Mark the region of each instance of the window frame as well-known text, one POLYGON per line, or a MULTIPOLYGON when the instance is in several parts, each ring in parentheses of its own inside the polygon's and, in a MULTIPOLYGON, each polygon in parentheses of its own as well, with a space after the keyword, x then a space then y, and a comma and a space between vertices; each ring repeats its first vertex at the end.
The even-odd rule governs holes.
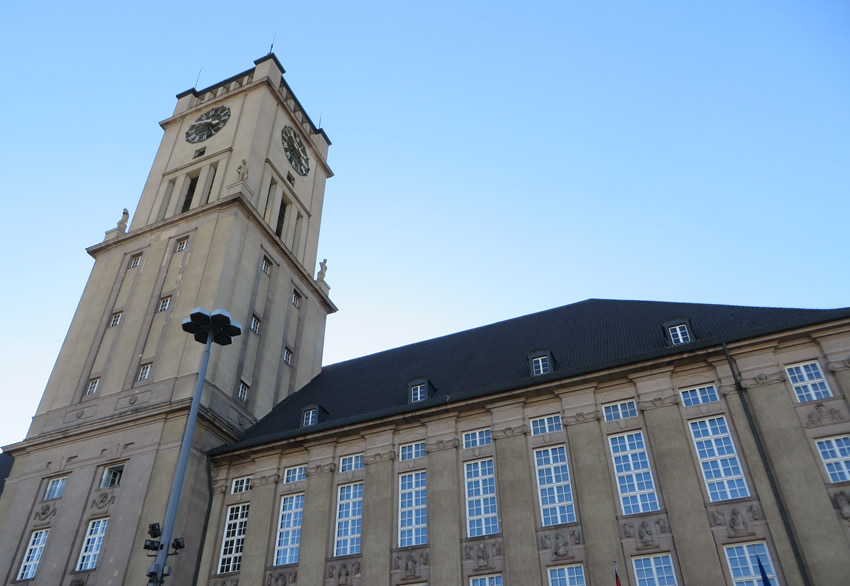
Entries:
POLYGON ((491 428, 487 427, 468 431, 462 433, 463 449, 469 449, 492 444, 492 433, 491 428))
POLYGON ((62 496, 67 482, 68 476, 57 477, 49 479, 44 493, 43 499, 44 501, 60 499, 62 496))
POLYGON ((122 311, 118 311, 111 314, 109 327, 116 327, 120 325, 123 313, 122 311))
POLYGON ((139 254, 132 255, 128 265, 128 269, 132 269, 140 267, 142 258, 142 253, 137 253, 139 254))
POLYGON ((294 307, 298 308, 300 305, 301 300, 303 297, 296 289, 292 289, 291 303, 294 307))
POLYGON ((549 527, 577 522, 574 498, 569 470, 569 459, 565 445, 560 444, 533 449, 533 459, 537 489, 538 505, 542 527, 549 527), (563 459, 556 462, 552 454, 557 451, 559 456, 563 453, 563 459), (541 462, 541 457, 545 457, 544 453, 548 454, 548 461, 541 462), (541 477, 545 475, 547 482, 543 483, 541 477))
POLYGON ((405 461, 426 457, 426 445, 425 441, 418 441, 400 445, 398 451, 399 461, 405 461), (408 447, 410 453, 406 454, 408 447))
POLYGON ((409 389, 410 393, 409 398, 409 402, 412 403, 421 402, 427 400, 428 396, 427 383, 418 383, 410 385, 409 389))
POLYGON ((250 386, 244 381, 240 381, 239 386, 237 390, 237 398, 242 401, 247 403, 249 395, 250 390, 250 386))
POLYGON ((283 356, 283 361, 287 366, 292 366, 292 361, 294 353, 289 347, 285 346, 283 356))
POLYGON ((398 548, 428 545, 427 518, 427 470, 417 470, 399 474, 398 513, 398 548))
POLYGON ((548 586, 585 586, 586 583, 583 564, 579 563, 550 567, 547 568, 547 572, 548 586), (568 576, 569 569, 577 569, 579 575, 568 576), (553 576, 553 572, 557 572, 559 570, 564 570, 565 576, 553 576))
POLYGON ((251 319, 249 328, 252 333, 259 335, 261 326, 261 320, 254 314, 251 319))
POLYGON ((252 476, 248 475, 247 476, 237 477, 232 480, 230 494, 239 494, 248 492, 252 491, 252 476))
MULTIPOLYGON (((678 586, 678 580, 671 552, 663 552, 663 553, 635 556, 631 558, 636 584, 647 584, 647 586, 658 586, 661 584, 672 586, 678 586), (645 576, 639 577, 638 561, 645 561, 651 562, 649 568, 652 572, 652 582, 647 581, 649 577, 645 576), (655 561, 657 560, 663 563, 668 561, 670 566, 662 565, 660 569, 665 569, 669 566, 669 575, 660 576, 665 579, 665 582, 659 582, 658 566, 655 561), (669 582, 667 578, 672 578, 673 582, 669 582)), ((645 572, 647 568, 640 568, 645 572)))
POLYGON ((342 484, 337 487, 337 505, 336 509, 333 557, 339 557, 357 554, 361 553, 364 482, 358 482, 342 484), (347 493, 344 499, 343 493, 347 493))
MULTIPOLYGON (((772 586, 780 583, 766 541, 760 540, 747 542, 727 544, 723 546, 724 556, 726 563, 726 569, 729 575, 732 579, 733 586, 747 583, 749 579, 755 579, 755 583, 759 582, 761 577, 757 562, 752 565, 752 556, 756 555, 760 560, 763 555, 767 559, 767 564, 762 561, 763 566, 772 586), (752 573, 735 577, 735 573, 730 555, 730 550, 735 550, 742 547, 746 556, 747 566, 746 570, 752 573), (751 547, 754 548, 754 552, 749 551, 751 547), (756 548, 763 550, 758 552, 756 548)), ((735 569, 742 569, 738 565, 735 569)), ((741 559, 739 555, 735 559, 741 559)))
POLYGON ((532 376, 540 376, 551 372, 551 367, 548 355, 544 355, 536 356, 531 358, 531 362, 532 376))
POLYGON ((105 535, 109 524, 109 517, 96 518, 89 521, 75 568, 77 572, 96 569, 105 539, 105 535))
POLYGON ((99 485, 99 489, 102 489, 119 487, 123 476, 125 466, 122 464, 116 464, 104 468, 99 485))
POLYGON ((635 399, 627 399, 625 400, 603 404, 603 417, 606 422, 611 422, 629 419, 638 417, 638 407, 635 399))
POLYGON ((815 445, 824 468, 830 483, 838 483, 850 480, 850 434, 840 434, 838 435, 821 438, 815 440, 815 445), (824 448, 821 444, 826 444, 828 443, 832 445, 824 447, 829 451, 838 453, 839 455, 827 458, 824 453, 824 448), (843 440, 844 446, 836 445, 836 440, 843 440), (838 478, 834 477, 833 470, 835 474, 838 478))
POLYGON ((247 523, 250 510, 250 503, 241 503, 227 507, 221 545, 216 574, 223 574, 239 572, 241 568, 241 562, 247 530, 247 523))
POLYGON ((803 404, 828 399, 835 396, 826 378, 826 376, 818 360, 813 360, 787 365, 785 367, 785 371, 794 392, 795 398, 799 404, 803 404), (811 378, 805 368, 814 366, 820 376, 817 378, 811 378), (822 383, 821 387, 815 390, 810 390, 814 383, 822 383), (800 375, 806 375, 801 381, 796 383, 795 378, 800 375), (793 372, 792 374, 792 369, 800 369, 799 373, 793 372), (808 395, 812 398, 803 398, 808 395))
POLYGON ((737 453, 737 448, 734 442, 729 424, 725 415, 716 415, 709 417, 689 420, 688 425, 703 480, 703 484, 711 503, 746 498, 751 496, 740 457, 737 453), (705 424, 705 429, 708 434, 697 437, 695 428, 701 424, 705 424), (724 429, 715 434, 711 422, 721 421, 724 429), (713 455, 702 455, 710 450, 713 455), (729 484, 738 481, 743 484, 729 484), (728 467, 732 467, 732 471, 727 471, 728 467), (709 479, 708 471, 713 475, 709 479), (716 462, 718 467, 712 466, 716 462), (743 494, 731 495, 742 492, 743 494))
POLYGON ((364 453, 358 453, 342 456, 341 455, 339 462, 339 472, 349 472, 364 469, 365 465, 364 457, 364 453))
POLYGON ((175 253, 179 253, 184 251, 187 249, 189 238, 185 237, 177 240, 175 246, 175 253))
POLYGON ((159 303, 157 312, 159 313, 168 311, 171 306, 172 295, 167 296, 161 297, 159 303))
POLYGON ((544 434, 554 433, 563 429, 563 424, 560 413, 530 419, 529 423, 530 433, 531 436, 546 435, 544 434))
POLYGON ((34 579, 49 536, 50 527, 33 530, 23 556, 16 580, 21 581, 34 579))
POLYGON ((152 369, 152 362, 148 362, 140 365, 139 368, 136 382, 143 382, 149 380, 152 369))
POLYGON ((317 424, 319 420, 319 416, 318 407, 307 407, 302 410, 301 423, 301 427, 309 427, 317 424))
POLYGON ((708 384, 694 387, 692 387, 680 390, 680 396, 684 407, 696 407, 696 406, 719 402, 719 394, 713 384, 708 384))
POLYGON ((492 457, 463 462, 464 468, 464 500, 466 516, 466 537, 471 538, 500 534, 500 523, 498 511, 498 502, 495 472, 495 459, 492 457), (481 473, 482 465, 489 463, 486 473, 481 473), (470 477, 471 467, 477 469, 470 477))
POLYGON ((95 395, 98 390, 101 377, 93 377, 88 380, 88 384, 85 391, 84 395, 87 396, 95 395))
POLYGON ((291 483, 300 481, 306 479, 306 465, 300 465, 296 466, 288 467, 284 469, 284 483, 291 483), (289 480, 289 473, 292 472, 295 477, 289 480))
POLYGON ((269 275, 271 270, 271 261, 266 257, 264 257, 261 263, 261 270, 264 274, 269 275))
POLYGON ((301 492, 296 494, 284 495, 281 498, 280 513, 278 521, 278 529, 274 552, 274 566, 297 564, 300 556, 300 543, 303 521, 305 493, 301 492), (288 503, 292 504, 287 508, 288 503), (285 539, 286 543, 282 543, 285 539))
POLYGON ((503 586, 503 581, 502 574, 487 574, 489 575, 474 576, 470 576, 469 581, 469 586, 503 586))
POLYGON ((658 511, 661 509, 657 486, 654 480, 654 475, 644 434, 642 430, 635 430, 608 436, 609 452, 618 492, 621 514, 625 516, 658 511), (623 438, 626 443, 627 450, 615 452, 614 442, 623 438), (630 484, 635 486, 635 489, 624 492, 624 481, 620 478, 632 477, 630 484), (631 448, 629 437, 639 436, 641 445, 637 448, 631 448), (618 471, 618 460, 624 461, 627 457, 629 468, 618 471), (634 457, 641 458, 642 452, 644 467, 634 468, 634 457), (637 489, 637 486, 646 485, 646 475, 652 488, 637 489), (644 501, 642 495, 652 496, 644 501), (626 498, 630 503, 627 509, 626 498), (638 479, 638 475, 645 478, 638 479))

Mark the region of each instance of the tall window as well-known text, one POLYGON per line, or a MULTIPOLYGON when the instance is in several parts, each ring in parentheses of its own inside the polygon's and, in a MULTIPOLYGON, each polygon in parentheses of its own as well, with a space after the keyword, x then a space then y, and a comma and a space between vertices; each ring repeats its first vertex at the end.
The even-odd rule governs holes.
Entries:
POLYGON ((763 585, 759 565, 760 561, 770 582, 770 586, 778 586, 779 582, 776 578, 775 570, 764 542, 753 542, 753 543, 733 545, 724 547, 729 570, 735 586, 769 586, 763 585))
POLYGON ((250 327, 250 331, 256 334, 259 334, 260 330, 260 325, 261 321, 258 317, 254 315, 251 319, 250 327))
POLYGON ((789 366, 786 369, 796 395, 799 402, 802 403, 832 397, 832 393, 825 379, 818 362, 814 361, 812 362, 789 366))
POLYGON ((570 565, 568 566, 557 567, 548 569, 549 586, 584 586, 586 584, 582 565, 570 565))
POLYGON ((560 415, 554 415, 531 420, 531 436, 554 432, 562 429, 562 425, 560 415))
POLYGON ((195 191, 198 183, 199 176, 194 176, 196 177, 191 177, 189 183, 186 194, 184 198, 183 204, 181 209, 181 213, 185 213, 190 209, 195 191))
POLYGON ((286 347, 284 350, 283 358, 283 362, 288 365, 291 366, 293 357, 293 352, 290 348, 286 347))
POLYGON ((670 554, 660 554, 651 556, 637 557, 632 559, 634 567, 637 586, 675 586, 677 584, 670 554))
POLYGON ((720 416, 690 422, 690 427, 709 497, 711 502, 748 497, 748 488, 730 434, 725 417, 720 416))
POLYGON ((642 432, 641 431, 608 437, 613 459, 614 468, 623 514, 627 515, 658 510, 659 506, 642 432))
POLYGON ((831 482, 840 482, 850 480, 850 436, 846 435, 829 438, 825 438, 816 442, 817 447, 831 482))
POLYGON ((96 377, 89 380, 88 384, 85 395, 92 395, 96 394, 98 389, 100 378, 96 377))
POLYGON ((415 443, 407 444, 400 446, 399 454, 399 458, 401 461, 424 457, 426 455, 425 442, 417 442, 415 443))
POLYGON ((362 522, 363 493, 363 482, 339 486, 334 556, 342 556, 360 553, 362 522))
POLYGON ((142 364, 139 368, 137 379, 140 382, 148 379, 152 368, 152 363, 145 363, 147 364, 142 364))
POLYGON ((565 446, 557 446, 535 450, 534 454, 538 488, 538 493, 543 526, 571 523, 576 520, 569 475, 566 450, 565 446))
POLYGON ((240 570, 249 509, 249 503, 239 504, 228 508, 218 568, 218 573, 236 572, 240 570))
POLYGON ((58 478, 54 478, 49 481, 44 496, 44 500, 51 500, 60 498, 63 493, 67 478, 68 477, 62 477, 58 478))
POLYGON ((76 571, 90 570, 96 568, 99 556, 108 524, 109 518, 105 518, 91 521, 88 526, 79 558, 76 567, 76 571))
POLYGON ((486 429, 474 430, 463 434, 463 446, 465 449, 492 444, 491 430, 487 427, 486 429))
POLYGON ((33 531, 30 539, 20 568, 17 576, 17 580, 28 580, 34 578, 48 537, 49 529, 33 531))
POLYGON ((503 586, 502 575, 491 575, 489 576, 482 576, 470 578, 470 586, 503 586))
POLYGON ((406 547, 427 544, 427 509, 426 486, 426 471, 400 475, 399 505, 399 547, 406 547))
POLYGON ((614 421, 622 419, 637 417, 637 408, 635 402, 631 400, 610 404, 604 406, 604 413, 605 421, 614 421))
POLYGON ((293 564, 298 562, 299 556, 300 542, 304 503, 304 494, 282 497, 280 519, 275 555, 275 565, 293 564))
POLYGON ((465 463, 465 484, 467 519, 467 537, 473 537, 494 534, 499 532, 494 467, 493 458, 465 463))
POLYGON ((268 274, 270 273, 271 267, 271 263, 268 258, 264 257, 261 264, 261 269, 263 273, 268 274))
POLYGON ((680 324, 667 328, 673 345, 678 345, 687 343, 691 341, 687 326, 686 324, 680 324))
POLYGON ((243 402, 247 402, 250 388, 248 384, 241 380, 240 382, 237 394, 238 398, 243 402))
POLYGON ((293 290, 291 298, 291 304, 296 307, 300 306, 300 301, 302 297, 300 293, 298 291, 294 290, 293 290))

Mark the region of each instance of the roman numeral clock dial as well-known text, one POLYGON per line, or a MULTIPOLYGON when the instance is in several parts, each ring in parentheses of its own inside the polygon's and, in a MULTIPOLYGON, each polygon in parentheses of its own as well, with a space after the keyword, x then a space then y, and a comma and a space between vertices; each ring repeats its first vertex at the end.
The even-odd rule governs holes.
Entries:
POLYGON ((281 137, 282 143, 286 156, 294 170, 301 176, 306 176, 309 171, 309 159, 306 148, 295 130, 290 126, 285 126, 281 132, 281 137))
POLYGON ((190 143, 198 143, 208 139, 217 133, 225 126, 231 115, 230 108, 226 106, 220 106, 210 110, 202 115, 195 121, 190 126, 186 133, 186 140, 190 143))

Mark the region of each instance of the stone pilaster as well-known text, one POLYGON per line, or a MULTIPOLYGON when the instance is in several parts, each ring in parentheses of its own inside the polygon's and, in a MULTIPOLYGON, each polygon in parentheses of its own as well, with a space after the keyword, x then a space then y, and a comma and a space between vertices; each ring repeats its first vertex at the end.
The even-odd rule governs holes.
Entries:
POLYGON ((280 502, 275 498, 280 477, 276 469, 278 459, 275 455, 257 463, 257 470, 252 479, 252 491, 245 496, 250 496, 250 508, 248 516, 241 568, 239 579, 246 584, 262 584, 266 568, 270 562, 268 558, 272 527, 276 527, 279 516, 280 502))
POLYGON ((362 553, 363 583, 372 586, 390 586, 390 551, 392 547, 393 531, 393 512, 397 506, 393 489, 396 483, 393 472, 393 463, 394 459, 392 431, 384 431, 366 436, 364 499, 362 536, 362 553))
POLYGON ((431 584, 462 584, 462 571, 460 557, 461 526, 463 522, 463 513, 460 508, 461 487, 458 470, 458 443, 454 417, 427 422, 428 435, 427 452, 427 486, 429 546, 431 554, 431 584))
POLYGON ((319 446, 310 449, 310 461, 307 467, 307 486, 301 540, 298 579, 299 585, 322 585, 326 561, 331 546, 327 543, 331 535, 330 526, 334 509, 333 473, 335 469, 332 446, 319 446))

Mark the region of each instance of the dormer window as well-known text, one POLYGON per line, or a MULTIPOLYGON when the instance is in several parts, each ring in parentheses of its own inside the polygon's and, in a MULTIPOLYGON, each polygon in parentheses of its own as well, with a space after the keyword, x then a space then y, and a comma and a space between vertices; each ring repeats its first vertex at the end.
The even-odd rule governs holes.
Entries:
POLYGON ((695 338, 690 322, 687 318, 675 318, 667 321, 663 324, 664 330, 668 345, 675 346, 686 344, 692 342, 695 338))
POLYGON ((414 403, 424 401, 428 399, 432 394, 433 388, 427 379, 416 379, 408 383, 408 403, 414 403))
POLYGON ((304 409, 302 417, 302 427, 305 427, 315 425, 318 421, 318 409, 314 407, 312 408, 304 409))
POLYGON ((551 351, 544 349, 540 349, 529 353, 527 357, 529 361, 530 375, 533 376, 539 376, 547 374, 554 370, 554 360, 551 351))

